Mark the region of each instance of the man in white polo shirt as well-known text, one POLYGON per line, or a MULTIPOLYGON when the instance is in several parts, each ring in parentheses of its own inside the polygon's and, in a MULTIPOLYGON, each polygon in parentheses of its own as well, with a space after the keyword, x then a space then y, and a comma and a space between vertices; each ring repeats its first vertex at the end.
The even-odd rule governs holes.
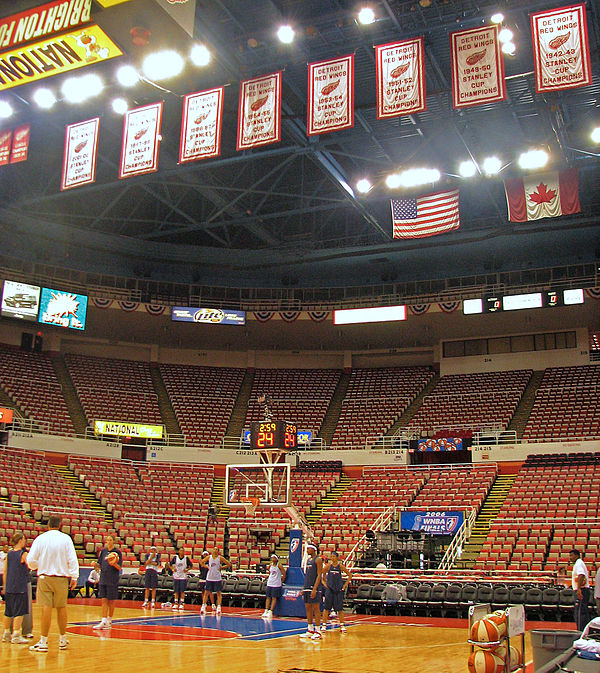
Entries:
POLYGON ((575 592, 574 611, 574 617, 578 631, 583 631, 589 620, 589 613, 588 604, 590 596, 590 586, 589 573, 587 568, 581 557, 580 551, 572 549, 569 555, 571 563, 573 563, 572 578, 572 587, 575 592))
POLYGON ((52 607, 56 608, 59 633, 59 649, 67 649, 68 643, 66 638, 68 590, 76 587, 79 576, 79 565, 72 539, 60 531, 61 519, 59 515, 53 513, 48 520, 48 531, 38 536, 33 542, 27 557, 27 564, 33 570, 37 570, 38 578, 36 597, 36 602, 42 608, 41 627, 41 634, 39 642, 29 648, 33 651, 48 652, 47 638, 51 623, 52 607))

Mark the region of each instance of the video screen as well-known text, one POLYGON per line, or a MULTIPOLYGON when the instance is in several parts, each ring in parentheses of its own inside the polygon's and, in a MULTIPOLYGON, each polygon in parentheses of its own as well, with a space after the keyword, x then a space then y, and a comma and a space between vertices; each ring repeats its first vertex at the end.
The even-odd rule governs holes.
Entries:
POLYGON ((40 287, 24 283, 7 280, 5 279, 3 288, 1 310, 0 312, 2 316, 16 318, 34 322, 37 320, 39 309, 40 291, 40 287))
POLYGON ((85 329, 87 307, 88 297, 66 291, 60 291, 47 288, 42 288, 39 311, 39 322, 60 327, 81 330, 85 329))

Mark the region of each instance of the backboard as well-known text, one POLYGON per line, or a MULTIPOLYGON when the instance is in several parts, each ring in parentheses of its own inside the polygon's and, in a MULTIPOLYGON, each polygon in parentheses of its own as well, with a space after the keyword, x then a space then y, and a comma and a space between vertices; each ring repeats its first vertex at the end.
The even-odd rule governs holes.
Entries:
POLYGON ((261 506, 285 507, 289 505, 290 495, 290 465, 286 463, 277 463, 273 464, 234 464, 226 466, 224 497, 225 505, 232 507, 242 507, 252 498, 259 498, 261 506))

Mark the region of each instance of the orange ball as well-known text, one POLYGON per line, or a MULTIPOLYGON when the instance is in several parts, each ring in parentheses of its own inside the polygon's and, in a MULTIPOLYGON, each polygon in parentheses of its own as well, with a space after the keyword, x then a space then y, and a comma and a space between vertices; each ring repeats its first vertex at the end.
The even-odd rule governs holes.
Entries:
POLYGON ((470 656, 468 660, 468 667, 469 673, 502 673, 504 670, 504 659, 500 657, 494 652, 486 650, 475 650, 470 656))
POLYGON ((485 617, 473 623, 471 630, 471 640, 479 643, 481 647, 493 648, 496 645, 485 645, 485 643, 493 643, 498 641, 506 634, 506 623, 502 622, 498 623, 498 620, 485 617))

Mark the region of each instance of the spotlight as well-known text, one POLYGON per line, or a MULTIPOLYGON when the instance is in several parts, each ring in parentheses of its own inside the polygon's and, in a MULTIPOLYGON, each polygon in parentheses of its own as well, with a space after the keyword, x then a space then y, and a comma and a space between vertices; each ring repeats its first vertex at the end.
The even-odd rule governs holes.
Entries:
POLYGON ((504 15, 500 12, 498 12, 493 14, 490 18, 491 22, 497 24, 498 24, 502 23, 504 19, 504 15))
POLYGON ((513 31, 512 31, 508 28, 503 28, 503 29, 499 31, 498 36, 499 41, 502 43, 511 42, 514 36, 513 31))
POLYGON ((122 115, 126 113, 128 109, 128 104, 126 100, 122 98, 117 98, 112 101, 112 105, 113 111, 117 114, 122 115))
POLYGON ((369 192, 371 190, 372 186, 371 182, 367 179, 363 178, 358 181, 356 185, 358 192, 365 194, 369 192))
POLYGON ((277 34, 278 38, 282 43, 286 44, 290 44, 294 39, 295 33, 293 29, 290 25, 283 25, 278 29, 277 34))
POLYGON ((591 138, 594 143, 600 143, 600 127, 596 127, 592 130, 591 134, 591 138))
POLYGON ((514 43, 509 41, 503 43, 501 48, 503 53, 504 53, 511 56, 516 52, 516 47, 514 43))
POLYGON ((190 57, 194 65, 201 67, 207 65, 211 60, 211 54, 207 47, 201 44, 198 44, 193 46, 190 53, 190 57))
POLYGON ((543 167, 547 164, 549 157, 546 151, 537 149, 539 150, 531 150, 521 154, 518 159, 518 165, 523 169, 538 169, 543 167))
POLYGON ((375 13, 371 7, 363 7, 358 14, 358 20, 360 24, 365 25, 372 24, 375 20, 375 13))
POLYGON ((10 117, 13 113, 13 109, 11 105, 6 101, 0 100, 0 118, 6 118, 10 117))
POLYGON ((459 168, 459 173, 462 177, 467 178, 473 177, 477 173, 477 168, 474 162, 470 160, 465 160, 460 163, 459 168))
POLYGON ((90 74, 77 77, 70 77, 64 81, 61 90, 66 100, 72 103, 79 103, 84 101, 88 98, 98 95, 103 89, 103 83, 99 76, 95 74, 90 74))
POLYGON ((50 109, 56 102, 56 98, 54 94, 50 89, 45 88, 37 89, 33 95, 33 99, 36 104, 41 108, 46 109, 50 109))
POLYGON ((415 169, 409 169, 402 172, 399 177, 401 185, 405 187, 412 187, 437 182, 441 176, 440 172, 436 169, 417 168, 415 169))
POLYGON ((486 158, 483 162, 482 166, 484 171, 488 175, 492 175, 496 174, 501 170, 502 164, 499 158, 495 156, 491 156, 486 158))
POLYGON ((125 87, 129 87, 133 86, 138 83, 139 79, 139 73, 132 65, 127 65, 120 67, 116 74, 117 75, 117 79, 121 85, 125 87))
POLYGON ((184 61, 180 54, 173 50, 163 50, 165 51, 156 52, 147 56, 144 60, 142 69, 147 78, 154 80, 158 80, 167 79, 179 75, 183 69, 184 65, 184 61))
POLYGON ((397 189, 401 184, 400 175, 396 173, 392 173, 394 174, 389 174, 386 178, 385 182, 387 187, 391 189, 397 189))

